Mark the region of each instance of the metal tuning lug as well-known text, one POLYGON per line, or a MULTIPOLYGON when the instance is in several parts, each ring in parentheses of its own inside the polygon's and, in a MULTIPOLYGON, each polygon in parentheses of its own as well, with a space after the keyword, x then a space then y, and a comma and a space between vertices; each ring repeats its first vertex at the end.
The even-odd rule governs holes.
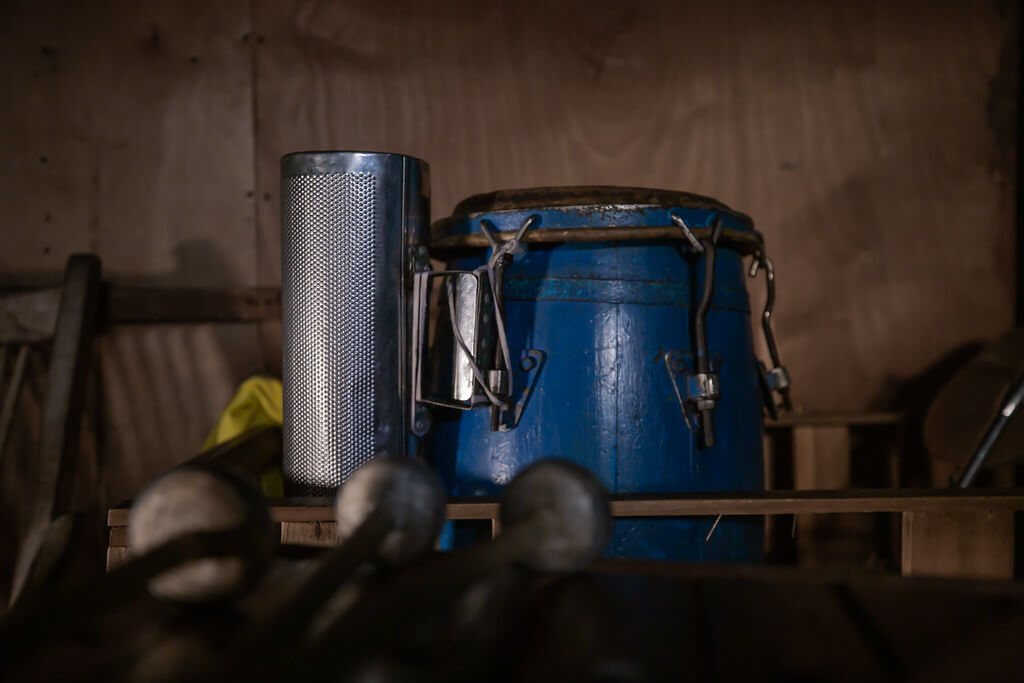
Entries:
POLYGON ((787 370, 781 361, 772 326, 772 316, 775 300, 775 274, 773 262, 767 257, 763 244, 753 259, 749 273, 750 278, 756 277, 759 270, 764 269, 766 277, 766 295, 765 306, 761 317, 763 334, 772 364, 772 368, 767 368, 764 363, 759 362, 759 377, 766 410, 773 419, 778 419, 780 406, 783 411, 792 411, 792 404, 790 393, 790 380, 787 370), (776 394, 781 398, 781 404, 775 402, 776 394))
POLYGON ((668 351, 662 357, 687 428, 692 431, 695 427, 691 419, 691 414, 698 414, 713 409, 721 395, 717 371, 720 360, 714 355, 709 361, 709 372, 689 372, 690 367, 696 369, 697 365, 694 354, 678 351, 668 351), (681 377, 682 381, 677 380, 677 376, 681 377))
POLYGON ((715 265, 716 247, 722 228, 721 216, 715 216, 710 239, 703 239, 701 243, 704 260, 704 279, 702 296, 694 315, 694 331, 696 351, 696 373, 687 376, 687 388, 688 400, 693 403, 697 413, 700 430, 700 438, 699 443, 702 448, 711 448, 715 443, 713 412, 720 395, 718 377, 712 372, 708 345, 707 318, 713 300, 715 281, 715 265))
POLYGON ((692 403, 698 412, 714 409, 716 402, 721 398, 718 376, 713 373, 697 373, 686 376, 686 392, 688 402, 692 403))

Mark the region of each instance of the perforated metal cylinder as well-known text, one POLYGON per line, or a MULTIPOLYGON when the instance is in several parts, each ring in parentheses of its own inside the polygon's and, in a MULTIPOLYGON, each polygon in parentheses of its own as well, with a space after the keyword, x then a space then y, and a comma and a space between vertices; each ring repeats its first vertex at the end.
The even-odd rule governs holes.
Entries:
POLYGON ((378 454, 404 452, 409 410, 409 258, 429 223, 429 173, 427 163, 403 155, 355 152, 302 152, 282 158, 282 271, 284 423, 284 473, 290 494, 329 495, 361 465, 378 454))

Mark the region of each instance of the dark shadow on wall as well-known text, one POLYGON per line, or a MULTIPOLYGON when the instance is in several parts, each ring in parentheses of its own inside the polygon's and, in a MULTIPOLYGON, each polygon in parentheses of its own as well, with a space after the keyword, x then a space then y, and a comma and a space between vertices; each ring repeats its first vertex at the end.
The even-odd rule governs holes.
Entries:
MULTIPOLYGON (((104 483, 112 502, 131 495, 146 481, 197 452, 235 388, 245 378, 263 372, 259 328, 253 324, 123 326, 106 332, 102 376, 104 439, 100 449, 106 461, 104 483)), ((196 240, 180 243, 173 251, 175 266, 171 271, 151 276, 127 278, 111 277, 113 283, 151 287, 195 287, 199 281, 203 287, 234 287, 245 278, 234 271, 218 247, 211 241, 196 240)))

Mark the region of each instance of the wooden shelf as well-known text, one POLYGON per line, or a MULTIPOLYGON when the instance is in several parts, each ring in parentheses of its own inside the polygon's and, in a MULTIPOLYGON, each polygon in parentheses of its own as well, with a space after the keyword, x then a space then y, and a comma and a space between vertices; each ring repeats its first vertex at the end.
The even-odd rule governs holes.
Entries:
MULTIPOLYGON (((911 512, 962 512, 1000 510, 1024 510, 1024 489, 908 489, 832 490, 711 493, 652 496, 615 496, 610 503, 614 517, 670 517, 693 516, 911 512)), ((271 504, 271 518, 278 522, 328 522, 334 519, 333 506, 325 499, 291 499, 285 503, 271 504)), ((448 519, 493 519, 497 517, 499 506, 496 498, 451 499, 448 505, 448 519)), ((127 526, 129 510, 125 508, 114 508, 108 512, 108 526, 127 526)))

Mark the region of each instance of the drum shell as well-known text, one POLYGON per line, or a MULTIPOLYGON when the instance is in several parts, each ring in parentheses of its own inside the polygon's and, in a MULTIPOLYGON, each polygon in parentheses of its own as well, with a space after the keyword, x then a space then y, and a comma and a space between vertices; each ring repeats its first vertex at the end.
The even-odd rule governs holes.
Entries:
MULTIPOLYGON (((540 458, 562 457, 588 467, 616 494, 651 494, 763 489, 763 411, 751 334, 750 309, 741 254, 729 248, 717 249, 714 297, 707 321, 709 349, 718 366, 722 397, 714 412, 717 441, 712 448, 698 449, 694 432, 687 427, 664 360, 667 351, 692 359, 692 321, 703 283, 703 258, 692 254, 682 241, 531 244, 505 274, 505 294, 508 337, 514 364, 526 349, 542 352, 544 358, 517 426, 506 432, 490 432, 489 410, 479 408, 465 412, 444 411, 436 415, 432 440, 433 458, 452 495, 493 495, 522 467, 540 458)), ((714 518, 616 520, 611 556, 684 560, 759 561, 763 552, 763 520, 759 518, 724 518, 706 542, 714 518)), ((472 269, 484 262, 483 250, 450 261, 452 269, 472 269)), ((531 382, 531 374, 516 370, 517 395, 531 382)))

